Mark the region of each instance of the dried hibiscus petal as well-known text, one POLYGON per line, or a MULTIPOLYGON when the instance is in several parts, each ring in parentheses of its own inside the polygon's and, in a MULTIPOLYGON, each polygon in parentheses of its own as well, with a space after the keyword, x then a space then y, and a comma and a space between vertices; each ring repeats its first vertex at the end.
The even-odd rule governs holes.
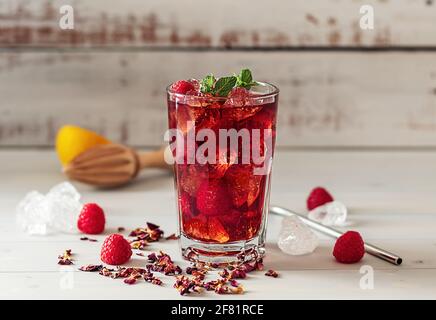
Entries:
POLYGON ((81 271, 88 272, 94 272, 99 271, 103 269, 103 265, 95 265, 90 264, 90 265, 82 266, 78 269, 81 271))
POLYGON ((237 268, 233 270, 229 273, 228 279, 242 279, 246 278, 247 274, 246 276, 247 272, 242 268, 237 268))
POLYGON ((81 237, 80 240, 83 241, 97 242, 99 240, 95 239, 94 239, 86 237, 81 237))
POLYGON ((112 277, 113 273, 114 270, 112 269, 106 268, 108 267, 103 267, 99 272, 99 274, 107 277, 112 277))
POLYGON ((171 235, 166 237, 165 239, 168 240, 178 240, 179 238, 179 236, 178 236, 174 233, 172 234, 171 235))
POLYGON ((66 249, 63 254, 58 256, 59 261, 58 262, 59 265, 71 265, 73 264, 72 259, 72 253, 71 249, 66 249))
POLYGON ((233 287, 238 287, 240 286, 239 282, 233 279, 229 280, 230 285, 233 287))
POLYGON ((278 273, 275 271, 271 269, 270 269, 264 274, 267 276, 268 276, 276 278, 278 277, 278 273))
POLYGON ((144 280, 144 281, 149 282, 156 285, 162 285, 162 281, 159 279, 153 276, 153 273, 149 272, 146 273, 142 275, 144 280))
POLYGON ((158 260, 156 253, 152 253, 148 255, 148 259, 150 262, 154 262, 158 260))
POLYGON ((124 283, 131 285, 136 283, 138 281, 136 280, 142 279, 142 275, 140 273, 136 272, 135 272, 131 274, 126 278, 124 279, 124 283))
POLYGON ((235 287, 230 287, 227 285, 228 279, 223 278, 204 283, 204 288, 208 291, 213 291, 218 294, 239 294, 243 293, 243 288, 240 284, 235 287))
POLYGON ((130 232, 129 236, 132 237, 137 237, 136 241, 137 240, 144 240, 149 242, 153 242, 157 241, 162 237, 163 233, 163 232, 158 225, 148 222, 147 221, 147 226, 144 228, 137 228, 134 230, 130 232))
POLYGON ((130 241, 130 245, 132 249, 136 249, 143 250, 147 245, 148 247, 148 242, 145 240, 135 240, 131 242, 130 241))
POLYGON ((147 222, 147 224, 146 222, 147 226, 150 230, 154 230, 159 229, 159 226, 153 223, 147 222))
POLYGON ((149 271, 151 270, 154 271, 163 273, 166 275, 175 275, 180 274, 182 273, 182 269, 178 265, 174 264, 174 263, 169 255, 161 251, 160 251, 159 255, 155 253, 149 254, 148 259, 151 263, 146 266, 149 271))
POLYGON ((189 293, 198 293, 202 292, 203 288, 202 287, 202 283, 200 282, 196 279, 192 279, 186 276, 181 275, 176 278, 176 281, 173 286, 177 289, 181 296, 182 295, 189 293))

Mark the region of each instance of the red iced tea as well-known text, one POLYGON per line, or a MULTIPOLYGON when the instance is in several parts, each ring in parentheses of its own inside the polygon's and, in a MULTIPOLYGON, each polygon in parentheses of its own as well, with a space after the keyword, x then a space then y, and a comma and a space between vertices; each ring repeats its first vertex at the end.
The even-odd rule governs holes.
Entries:
POLYGON ((190 80, 195 89, 183 94, 178 94, 171 91, 171 86, 168 92, 169 124, 170 129, 177 129, 180 133, 178 139, 183 139, 183 143, 177 146, 178 150, 173 151, 176 159, 175 170, 175 180, 178 199, 179 220, 181 235, 193 240, 213 244, 224 244, 250 240, 259 235, 266 222, 265 216, 267 212, 270 170, 258 175, 254 170, 271 160, 275 142, 277 106, 277 88, 268 84, 258 84, 249 90, 242 88, 235 88, 225 97, 218 97, 200 92, 197 81, 190 80), (249 141, 238 135, 234 146, 227 139, 227 147, 223 147, 220 137, 220 129, 233 129, 237 132, 248 131, 249 141), (215 155, 211 155, 209 149, 204 152, 208 159, 216 159, 207 163, 197 161, 196 154, 208 140, 209 145, 215 144, 215 155), (203 129, 208 129, 217 136, 215 141, 209 141, 209 137, 197 140, 189 145, 188 140, 198 134, 203 129), (259 134, 252 135, 256 128, 259 134), (265 142, 269 138, 270 146, 265 142), (249 149, 249 156, 245 153, 249 149), (254 141, 255 137, 260 139, 254 141))

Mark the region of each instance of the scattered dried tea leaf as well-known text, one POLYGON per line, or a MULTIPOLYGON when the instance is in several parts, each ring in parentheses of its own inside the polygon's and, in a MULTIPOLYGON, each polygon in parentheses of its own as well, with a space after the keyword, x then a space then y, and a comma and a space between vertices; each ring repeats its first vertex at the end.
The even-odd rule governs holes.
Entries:
POLYGON ((74 264, 72 261, 72 253, 71 249, 66 249, 63 254, 58 256, 59 261, 58 262, 59 265, 70 265, 74 264))
POLYGON ((243 291, 243 286, 239 285, 235 287, 231 286, 230 287, 226 284, 230 281, 229 280, 225 278, 215 280, 204 283, 204 288, 208 291, 213 291, 218 294, 242 294, 244 290, 243 291))
POLYGON ((166 237, 165 239, 168 240, 177 240, 181 237, 178 236, 174 233, 172 234, 171 235, 166 237))
POLYGON ((190 278, 186 276, 181 275, 176 278, 176 281, 173 286, 179 292, 181 296, 182 295, 189 293, 200 293, 203 291, 203 287, 202 282, 194 278, 190 278))
POLYGON ((238 287, 240 286, 239 282, 233 279, 229 280, 230 285, 233 287, 238 287))
MULTIPOLYGON (((197 262, 186 268, 186 276, 182 274, 182 269, 174 263, 170 256, 162 251, 158 253, 151 253, 147 255, 149 263, 146 268, 130 267, 122 267, 120 266, 115 269, 111 269, 101 265, 87 265, 79 268, 80 271, 91 272, 98 272, 100 275, 114 279, 122 278, 124 283, 131 285, 143 280, 156 285, 162 285, 162 281, 158 278, 154 276, 152 271, 160 272, 168 276, 176 276, 176 280, 174 286, 181 295, 192 293, 199 293, 203 291, 213 291, 218 294, 241 294, 245 291, 242 286, 236 279, 244 279, 250 271, 263 270, 263 262, 256 252, 244 252, 238 255, 239 261, 245 261, 247 255, 251 260, 248 262, 239 262, 219 271, 220 278, 210 281, 205 282, 205 278, 209 271, 220 267, 221 265, 201 262, 197 262)), ((157 230, 156 234, 160 234, 158 238, 162 237, 162 233, 157 225, 148 223, 146 228, 138 228, 131 232, 137 236, 141 236, 144 232, 148 235, 143 238, 150 236, 150 231, 157 230)), ((59 256, 60 263, 72 264, 71 259, 72 254, 70 250, 66 250, 63 255, 59 256)), ((273 270, 268 270, 264 275, 275 277, 279 274, 273 270)), ((141 244, 141 240, 147 243, 145 239, 139 239, 132 241, 132 245, 141 244)), ((136 255, 145 257, 145 253, 139 252, 136 255)), ((176 236, 173 234, 166 238, 172 239, 176 236)))
POLYGON ((275 271, 271 269, 269 269, 265 274, 265 276, 268 276, 276 278, 278 277, 278 273, 275 271))
POLYGON ((155 285, 162 285, 162 281, 156 277, 153 276, 153 273, 150 272, 142 274, 144 281, 149 282, 155 285))
POLYGON ((153 253, 149 254, 148 257, 150 264, 147 264, 147 270, 152 271, 160 272, 166 275, 177 275, 182 273, 182 269, 178 265, 174 264, 174 263, 169 255, 161 251, 160 250, 159 254, 153 253))
POLYGON ((94 272, 101 271, 103 269, 103 265, 95 265, 90 264, 90 265, 82 266, 78 269, 81 271, 88 272, 94 272))
POLYGON ((147 245, 148 247, 148 242, 145 240, 135 240, 131 242, 130 243, 132 249, 136 249, 143 250, 147 245))
POLYGON ((124 283, 131 285, 137 282, 137 280, 142 279, 142 275, 138 272, 134 271, 136 272, 132 272, 128 277, 124 279, 124 283))
POLYGON ((112 277, 112 273, 114 272, 114 269, 110 269, 106 267, 103 267, 99 272, 99 274, 107 277, 112 277))
POLYGON ((147 222, 147 226, 143 228, 137 228, 134 230, 130 232, 129 236, 132 237, 136 237, 136 240, 144 240, 148 242, 152 242, 159 241, 163 234, 163 232, 158 225, 152 224, 154 223, 147 222))
POLYGON ((162 281, 154 276, 151 272, 146 269, 142 268, 130 267, 117 267, 117 269, 110 269, 106 267, 100 266, 99 274, 114 279, 122 278, 125 283, 131 285, 141 280, 157 285, 161 285, 162 281))
POLYGON ((99 240, 95 239, 94 239, 86 237, 81 237, 80 240, 83 241, 97 242, 99 240))
POLYGON ((119 227, 118 226, 117 231, 120 233, 125 231, 125 228, 123 227, 119 227))

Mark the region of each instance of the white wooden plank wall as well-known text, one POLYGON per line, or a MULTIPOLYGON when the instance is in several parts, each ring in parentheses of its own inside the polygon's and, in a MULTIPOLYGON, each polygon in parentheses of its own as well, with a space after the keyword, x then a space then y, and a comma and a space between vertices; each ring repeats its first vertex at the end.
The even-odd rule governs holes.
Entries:
POLYGON ((434 148, 436 143, 436 6, 430 1, 407 0, 385 1, 354 1, 336 0, 314 1, 219 1, 182 1, 98 0, 88 1, 2 0, 0 6, 0 146, 51 146, 58 127, 66 123, 74 123, 97 130, 115 140, 138 146, 159 145, 162 141, 162 133, 166 126, 164 86, 178 78, 200 77, 211 71, 218 75, 236 71, 243 66, 251 67, 257 78, 275 83, 281 88, 278 145, 290 147, 321 147, 434 148), (63 4, 71 4, 75 10, 75 29, 66 31, 58 28, 59 8, 63 4), (364 4, 374 5, 375 30, 359 29, 359 7, 364 4))

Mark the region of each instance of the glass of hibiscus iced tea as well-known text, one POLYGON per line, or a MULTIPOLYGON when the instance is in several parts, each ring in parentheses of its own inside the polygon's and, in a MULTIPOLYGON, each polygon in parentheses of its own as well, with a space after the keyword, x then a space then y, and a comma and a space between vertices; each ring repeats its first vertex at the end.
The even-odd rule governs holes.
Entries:
POLYGON ((169 124, 168 139, 174 162, 180 241, 183 257, 189 260, 216 263, 230 263, 240 261, 248 261, 264 256, 264 249, 269 199, 271 168, 276 135, 276 123, 279 89, 271 84, 253 81, 250 70, 244 69, 236 76, 216 78, 211 74, 200 80, 180 80, 169 86, 167 90, 169 124))

